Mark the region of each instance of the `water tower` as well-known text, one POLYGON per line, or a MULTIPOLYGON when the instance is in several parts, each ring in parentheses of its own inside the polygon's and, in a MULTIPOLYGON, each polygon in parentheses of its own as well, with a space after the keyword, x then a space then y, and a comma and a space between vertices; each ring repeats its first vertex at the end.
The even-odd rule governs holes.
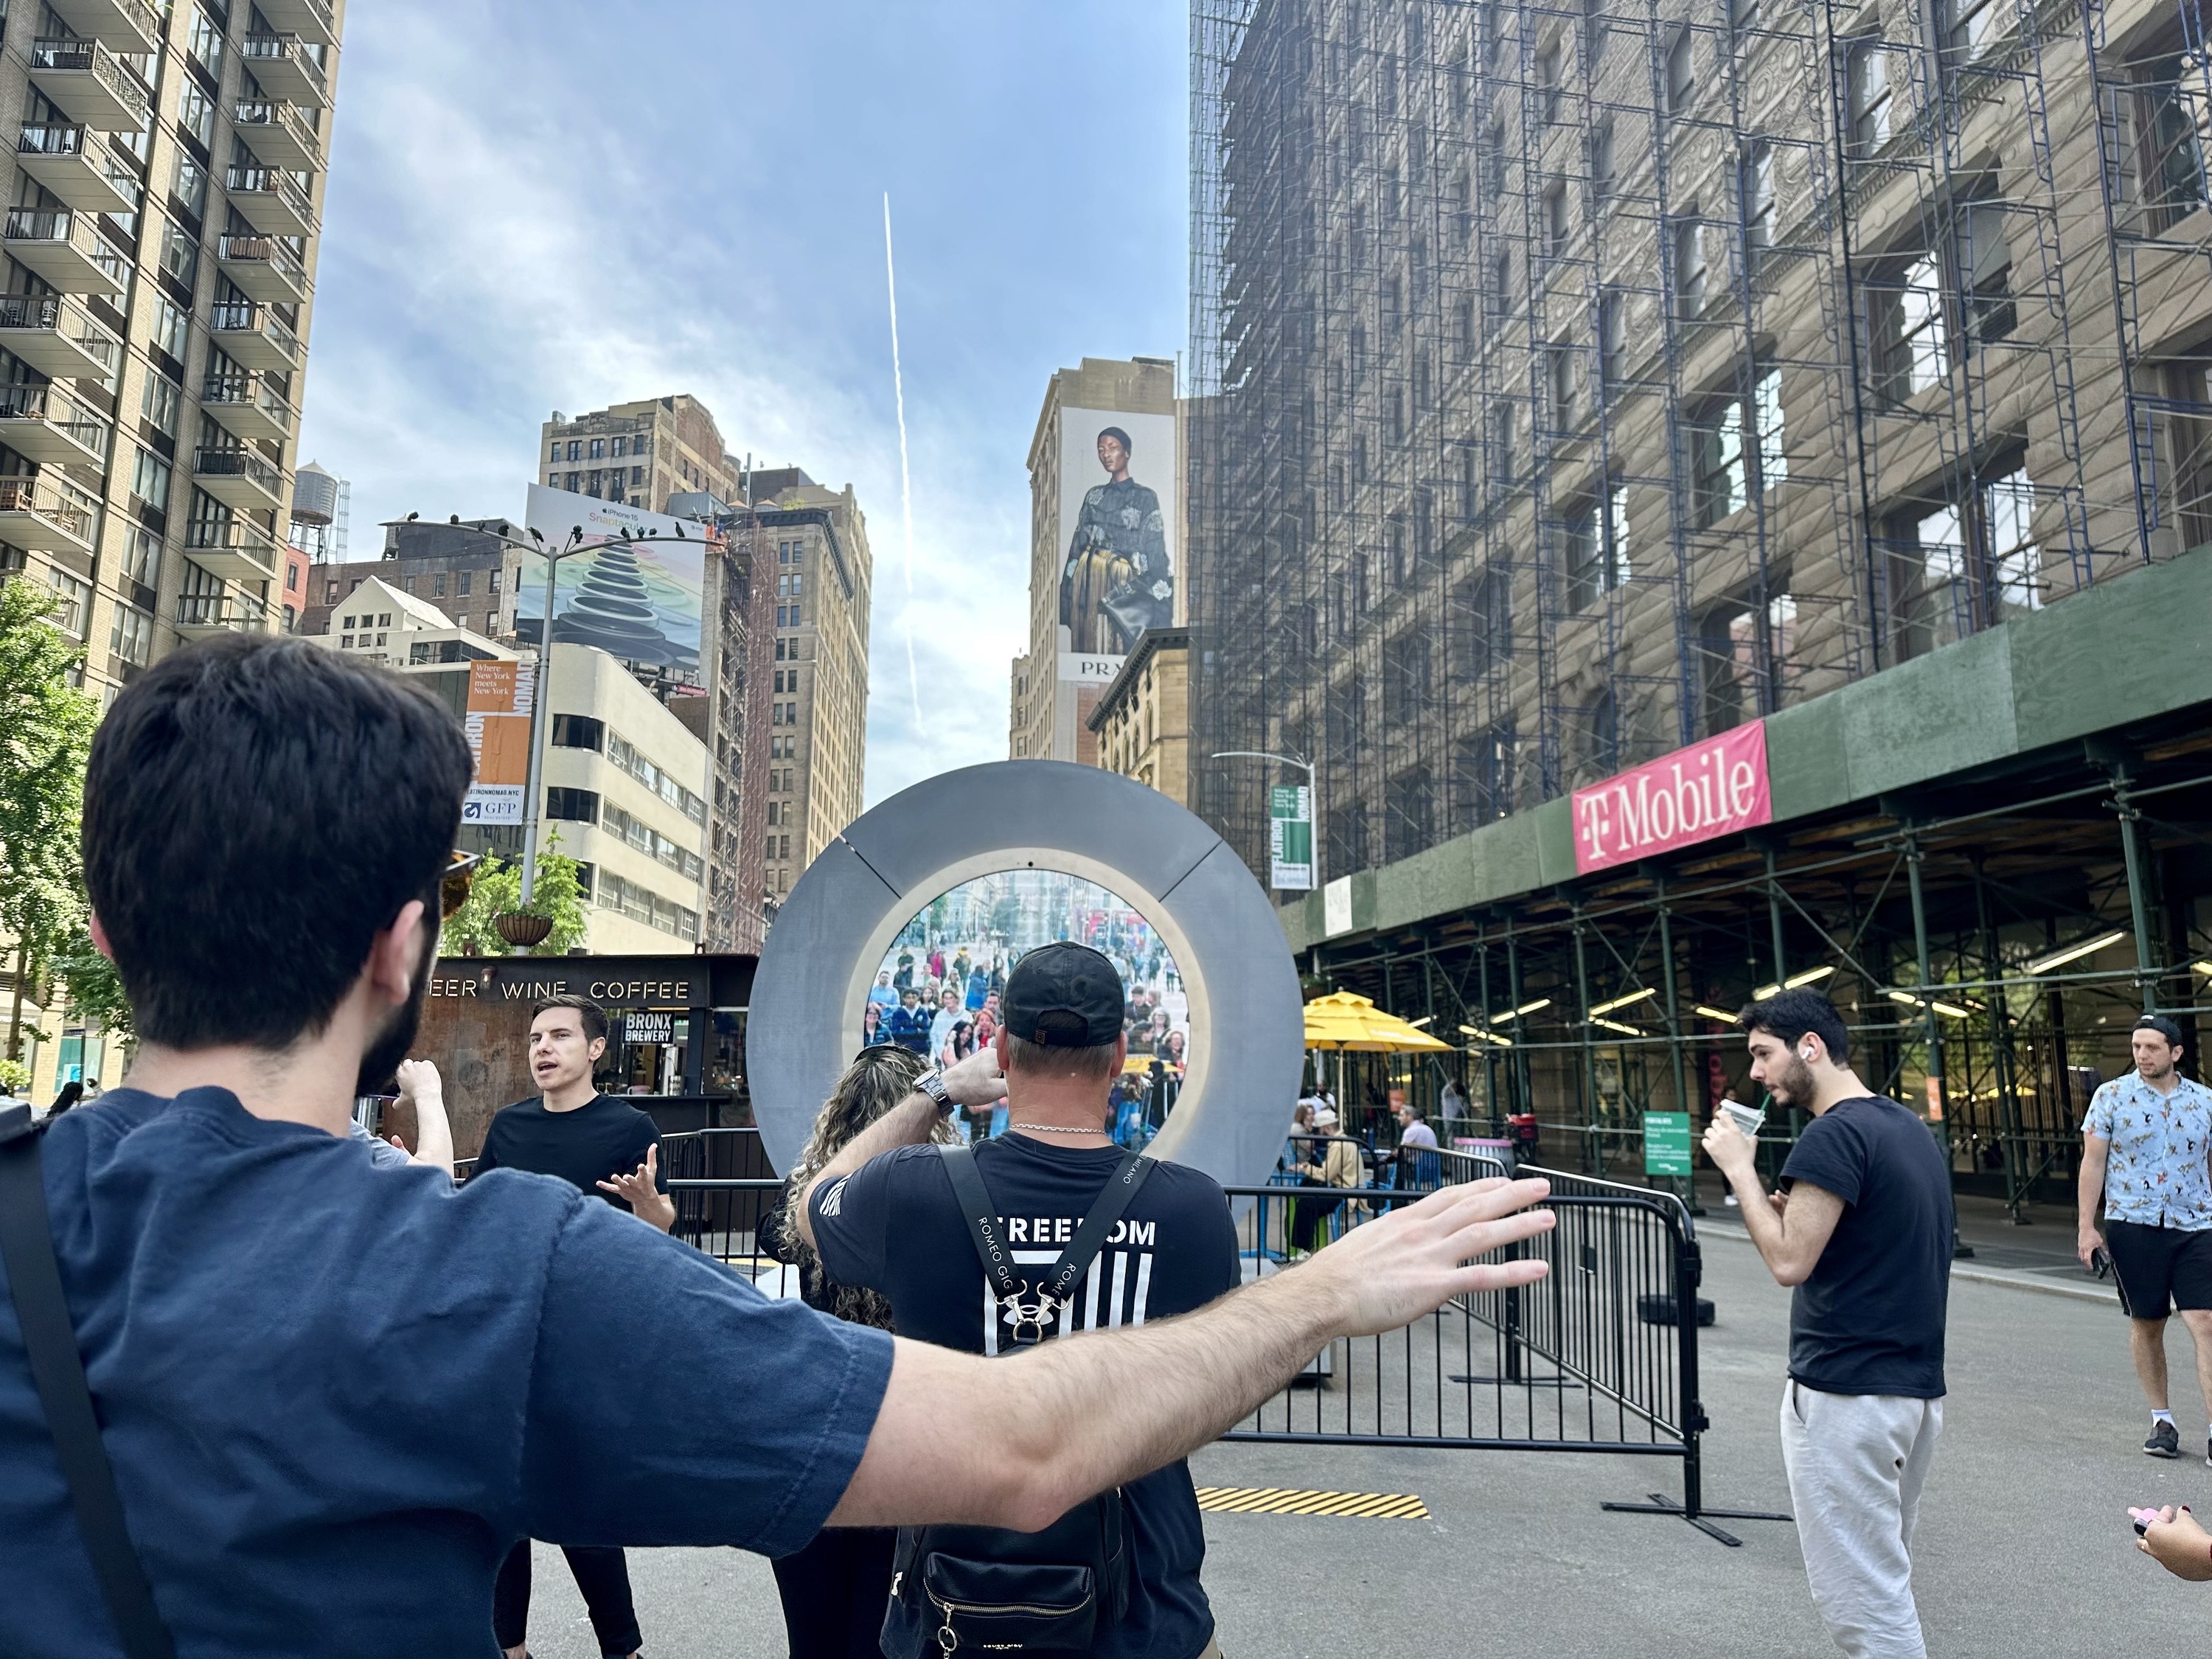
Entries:
POLYGON ((300 468, 296 474, 290 513, 293 544, 317 562, 328 562, 344 555, 347 483, 312 461, 300 468))

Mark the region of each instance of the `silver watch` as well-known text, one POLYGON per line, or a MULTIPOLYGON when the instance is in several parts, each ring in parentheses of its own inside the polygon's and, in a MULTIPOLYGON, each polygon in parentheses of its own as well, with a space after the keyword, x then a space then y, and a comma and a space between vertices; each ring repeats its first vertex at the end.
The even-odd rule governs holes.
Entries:
POLYGON ((932 1099, 940 1115, 949 1114, 955 1104, 945 1085, 940 1071, 933 1068, 921 1074, 915 1081, 915 1089, 932 1099))

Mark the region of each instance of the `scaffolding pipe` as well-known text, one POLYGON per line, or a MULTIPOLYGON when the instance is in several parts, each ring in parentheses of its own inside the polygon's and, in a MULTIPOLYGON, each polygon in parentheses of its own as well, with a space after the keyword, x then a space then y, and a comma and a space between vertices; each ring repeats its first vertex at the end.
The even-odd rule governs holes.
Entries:
POLYGON ((2158 957, 2150 931, 2139 840, 2140 811, 2134 804, 2124 765, 2115 762, 2111 767, 2113 805, 2118 818, 2137 962, 2137 972, 2143 1014, 2157 1013, 2158 957))

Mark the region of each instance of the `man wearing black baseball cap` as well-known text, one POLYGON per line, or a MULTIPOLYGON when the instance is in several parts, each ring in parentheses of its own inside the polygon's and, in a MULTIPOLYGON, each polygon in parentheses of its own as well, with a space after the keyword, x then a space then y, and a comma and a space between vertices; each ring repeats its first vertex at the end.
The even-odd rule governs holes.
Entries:
MULTIPOLYGON (((975 1146, 973 1158, 1019 1277, 1033 1287, 1045 1283, 1127 1156, 1110 1140, 1111 1091, 1126 1057, 1124 986, 1109 960, 1091 947, 1061 941, 1028 951, 1008 978, 996 1054, 1006 1079, 1010 1131, 975 1146)), ((933 1145, 900 1146, 858 1165, 834 1162, 811 1188, 802 1210, 829 1278, 886 1295, 900 1335, 965 1352, 996 1356, 1029 1334, 986 1277, 945 1160, 933 1145)), ((1044 1314, 1044 1335, 1144 1322, 1196 1310, 1237 1285, 1237 1245, 1223 1191, 1208 1176, 1181 1165, 1147 1162, 1143 1179, 1068 1297, 1044 1314)), ((1133 1557, 1127 1612, 1089 1650, 1095 1656, 1184 1659, 1215 1655, 1212 1614, 1199 1579, 1205 1543, 1190 1474, 1180 1460, 1123 1488, 1133 1557)))

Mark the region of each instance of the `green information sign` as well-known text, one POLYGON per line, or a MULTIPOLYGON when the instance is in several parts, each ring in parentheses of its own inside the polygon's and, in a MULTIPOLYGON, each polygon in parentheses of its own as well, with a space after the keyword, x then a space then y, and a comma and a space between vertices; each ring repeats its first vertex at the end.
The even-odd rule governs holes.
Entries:
POLYGON ((1690 1116, 1686 1113, 1647 1112, 1644 1117, 1645 1173, 1650 1176, 1686 1176, 1693 1174, 1690 1116))
POLYGON ((1277 786, 1270 793, 1271 865, 1271 888, 1286 890, 1310 890, 1313 884, 1313 831, 1311 789, 1302 786, 1277 786))

